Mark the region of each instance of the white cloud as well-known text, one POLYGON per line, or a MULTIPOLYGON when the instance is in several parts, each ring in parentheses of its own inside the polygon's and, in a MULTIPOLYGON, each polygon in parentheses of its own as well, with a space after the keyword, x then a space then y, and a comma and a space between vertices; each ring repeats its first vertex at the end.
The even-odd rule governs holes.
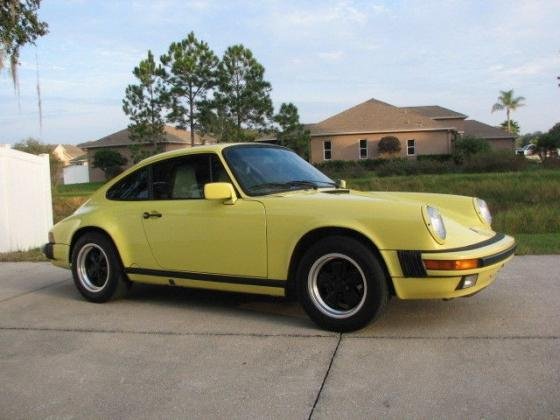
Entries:
POLYGON ((560 54, 556 54, 556 56, 540 57, 532 60, 528 58, 525 58, 526 62, 516 65, 514 64, 507 66, 500 64, 490 66, 489 71, 497 75, 513 76, 517 76, 521 77, 539 75, 556 72, 560 71, 560 54))
POLYGON ((339 50, 334 51, 320 52, 316 55, 321 59, 327 61, 338 61, 342 59, 344 55, 343 51, 339 50))
POLYGON ((306 27, 333 23, 338 24, 344 23, 365 24, 368 19, 368 14, 354 6, 352 2, 346 1, 338 1, 330 6, 324 5, 321 7, 314 7, 311 9, 302 9, 294 11, 282 17, 285 22, 294 26, 299 26, 306 27))

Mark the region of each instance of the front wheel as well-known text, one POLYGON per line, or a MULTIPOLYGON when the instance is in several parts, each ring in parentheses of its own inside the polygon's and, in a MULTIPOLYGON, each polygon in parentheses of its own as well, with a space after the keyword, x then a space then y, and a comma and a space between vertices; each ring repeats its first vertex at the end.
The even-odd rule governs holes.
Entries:
POLYGON ((367 325, 384 309, 389 295, 385 273, 378 259, 368 247, 353 238, 334 236, 319 241, 309 248, 300 262, 297 273, 298 295, 303 308, 313 321, 321 327, 332 331, 347 332, 359 329, 367 325))
POLYGON ((122 265, 116 249, 112 242, 104 235, 96 232, 85 234, 79 238, 73 248, 72 255, 72 270, 74 283, 79 291, 87 300, 100 303, 105 302, 118 295, 122 294, 126 291, 128 282, 123 273, 122 265))

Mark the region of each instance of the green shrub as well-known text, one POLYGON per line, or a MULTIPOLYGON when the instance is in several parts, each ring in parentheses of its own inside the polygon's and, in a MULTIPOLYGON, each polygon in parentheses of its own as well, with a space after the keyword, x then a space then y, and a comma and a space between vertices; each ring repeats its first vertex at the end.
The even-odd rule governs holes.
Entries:
POLYGON ((456 172, 476 173, 491 172, 515 172, 525 170, 533 163, 523 156, 517 156, 509 151, 493 151, 483 154, 478 154, 472 155, 465 159, 461 165, 456 168, 456 172))
POLYGON ((380 158, 376 158, 378 159, 366 159, 360 160, 358 161, 361 166, 365 169, 369 171, 373 171, 380 165, 386 162, 386 159, 380 158))
POLYGON ((464 136, 466 137, 459 138, 454 141, 453 154, 453 159, 455 163, 459 164, 475 155, 487 153, 491 152, 491 146, 485 139, 474 137, 468 136, 464 136))
POLYGON ((401 151, 401 145, 399 139, 393 136, 387 136, 380 139, 378 146, 378 152, 381 154, 389 154, 389 155, 397 153, 401 151))
POLYGON ((446 162, 451 160, 453 155, 449 154, 434 154, 432 155, 421 155, 417 156, 417 160, 421 161, 428 160, 432 160, 442 162, 446 162))
POLYGON ((334 160, 320 163, 315 165, 317 168, 328 176, 334 179, 337 179, 349 177, 357 178, 365 175, 367 171, 360 163, 362 161, 352 161, 334 160))
POLYGON ((402 158, 400 159, 393 159, 387 160, 378 166, 375 172, 380 177, 400 175, 434 174, 448 172, 453 172, 453 166, 451 162, 443 162, 435 160, 415 160, 402 158))
POLYGON ((127 159, 125 158, 117 152, 112 150, 100 150, 95 153, 93 162, 93 166, 102 170, 105 174, 108 179, 113 177, 119 174, 122 170, 122 166, 127 163, 127 159))

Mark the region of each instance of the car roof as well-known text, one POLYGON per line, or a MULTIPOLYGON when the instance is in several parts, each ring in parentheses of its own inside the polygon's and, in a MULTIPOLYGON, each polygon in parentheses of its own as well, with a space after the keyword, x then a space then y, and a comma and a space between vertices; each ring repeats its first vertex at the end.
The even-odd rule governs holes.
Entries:
POLYGON ((208 145, 198 145, 193 147, 183 148, 161 153, 147 158, 138 163, 143 166, 160 160, 192 154, 207 153, 218 153, 227 148, 237 146, 265 147, 278 148, 282 148, 280 146, 269 144, 265 144, 250 142, 243 143, 224 143, 208 145))

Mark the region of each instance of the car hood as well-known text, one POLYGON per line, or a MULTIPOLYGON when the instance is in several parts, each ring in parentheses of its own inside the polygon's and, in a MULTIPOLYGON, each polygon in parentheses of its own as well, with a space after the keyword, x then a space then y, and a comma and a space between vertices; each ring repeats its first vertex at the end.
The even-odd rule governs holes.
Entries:
POLYGON ((441 194, 397 192, 367 192, 351 190, 320 190, 293 191, 258 198, 265 206, 270 223, 281 223, 304 224, 308 230, 326 226, 336 226, 368 232, 371 239, 382 249, 443 249, 468 245, 486 240, 495 234, 490 227, 482 222, 476 212, 472 197, 441 194), (423 220, 422 209, 427 204, 439 209, 443 217, 448 234, 445 243, 440 244, 431 237, 423 220))

